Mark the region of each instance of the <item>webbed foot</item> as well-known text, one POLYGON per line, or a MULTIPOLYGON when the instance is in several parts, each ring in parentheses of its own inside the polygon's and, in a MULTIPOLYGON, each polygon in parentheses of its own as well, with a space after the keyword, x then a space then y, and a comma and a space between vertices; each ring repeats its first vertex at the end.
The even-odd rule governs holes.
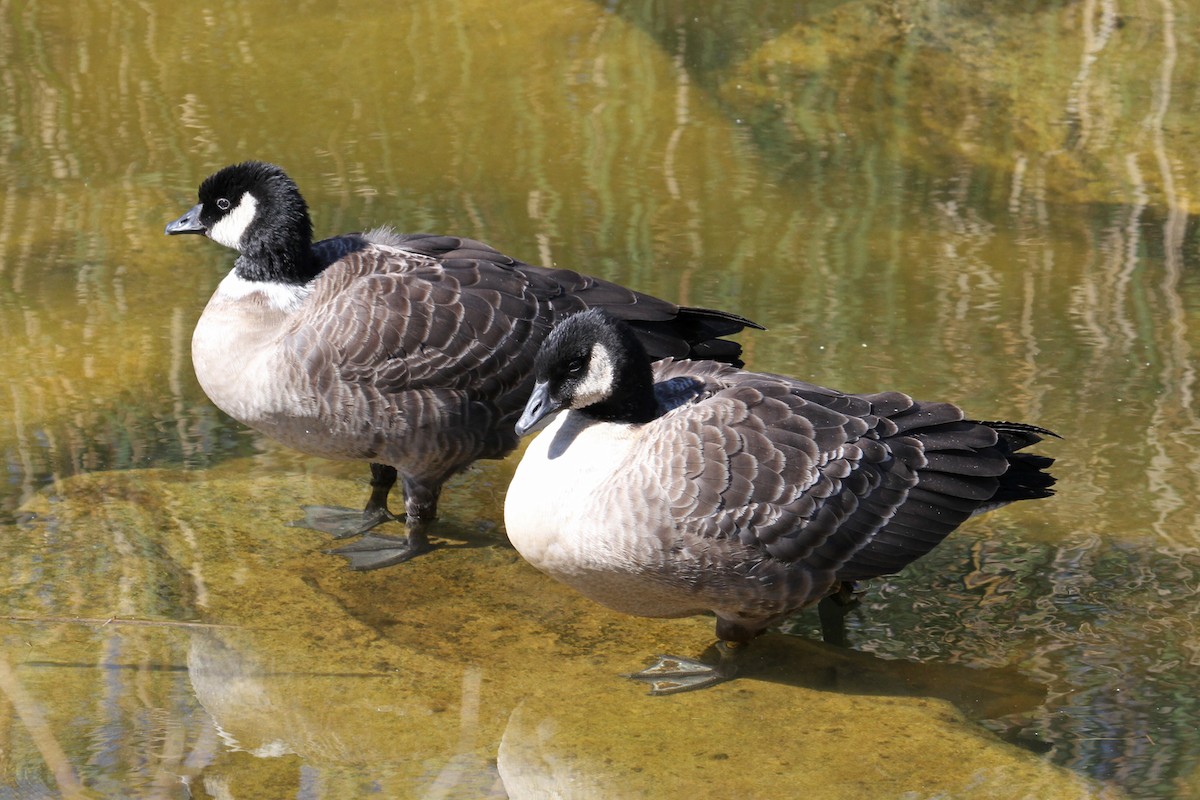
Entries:
POLYGON ((410 530, 408 537, 404 539, 390 537, 377 534, 369 534, 357 541, 325 552, 346 557, 352 570, 367 571, 382 568, 405 562, 433 548, 423 533, 410 530))
POLYGON ((342 507, 308 505, 301 507, 305 515, 302 519, 288 522, 286 526, 310 529, 330 534, 336 539, 343 539, 362 534, 385 522, 404 520, 385 508, 378 508, 365 511, 342 507))
POLYGON ((625 676, 650 684, 650 695, 660 696, 705 688, 733 679, 736 675, 735 650, 740 646, 730 642, 720 642, 715 646, 720 656, 716 665, 702 661, 669 655, 658 655, 656 662, 641 671, 625 676))

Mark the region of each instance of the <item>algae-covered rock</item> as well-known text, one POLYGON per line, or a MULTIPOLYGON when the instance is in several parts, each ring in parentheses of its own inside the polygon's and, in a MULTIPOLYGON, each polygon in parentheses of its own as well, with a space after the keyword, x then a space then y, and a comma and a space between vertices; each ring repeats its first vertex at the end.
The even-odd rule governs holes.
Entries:
MULTIPOLYGON (((807 797, 843 797, 914 792, 922 796, 1095 797, 1096 787, 990 735, 958 710, 987 702, 1000 714, 1040 702, 1036 684, 1010 673, 894 662, 777 634, 760 640, 739 681, 690 695, 657 699, 623 677, 660 651, 697 655, 711 639, 711 619, 643 620, 611 613, 539 574, 519 559, 500 534, 496 496, 512 470, 509 463, 483 465, 447 490, 439 549, 401 567, 358 575, 322 552, 324 536, 281 526, 299 503, 358 496, 362 484, 329 474, 292 475, 264 470, 262 458, 201 472, 149 471, 86 475, 64 481, 28 504, 26 524, 10 529, 5 638, 12 669, 84 788, 159 785, 182 779, 216 797, 223 791, 276 792, 314 784, 335 796, 408 796, 414 786, 455 796, 767 797, 783 786, 806 786, 807 797), (92 760, 90 743, 101 730, 112 743, 110 760, 92 760)), ((35 748, 17 747, 29 770, 52 782, 35 748)), ((8 739, 27 742, 24 720, 8 719, 8 739)))

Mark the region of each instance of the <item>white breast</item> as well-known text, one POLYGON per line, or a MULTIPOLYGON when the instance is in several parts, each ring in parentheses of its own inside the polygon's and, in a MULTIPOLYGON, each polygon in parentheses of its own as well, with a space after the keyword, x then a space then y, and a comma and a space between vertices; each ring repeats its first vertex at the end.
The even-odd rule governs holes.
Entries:
POLYGON ((587 421, 578 414, 561 413, 530 443, 517 469, 506 496, 505 523, 510 540, 523 557, 539 569, 553 572, 570 569, 570 563, 579 559, 577 552, 586 547, 585 535, 578 526, 596 512, 594 495, 598 486, 608 479, 629 451, 629 438, 618 436, 619 427, 587 421))
POLYGON ((578 413, 561 413, 528 447, 510 485, 505 502, 505 525, 511 543, 529 563, 600 603, 626 613, 650 616, 681 616, 703 610, 686 587, 672 584, 676 566, 672 552, 674 526, 652 466, 637 458, 643 445, 641 427, 590 421, 578 413))
POLYGON ((296 370, 289 368, 288 354, 280 352, 281 337, 290 314, 308 294, 304 287, 292 287, 285 293, 284 288, 245 281, 231 272, 218 287, 197 324, 192 337, 193 365, 202 388, 212 401, 226 413, 244 423, 262 429, 262 422, 283 413, 303 414, 303 393, 294 385, 296 370))

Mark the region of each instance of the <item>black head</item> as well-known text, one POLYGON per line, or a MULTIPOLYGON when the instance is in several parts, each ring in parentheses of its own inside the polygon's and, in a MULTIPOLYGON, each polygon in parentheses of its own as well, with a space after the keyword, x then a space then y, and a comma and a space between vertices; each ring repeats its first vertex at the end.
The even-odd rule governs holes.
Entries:
POLYGON ((241 253, 237 267, 239 274, 246 279, 305 284, 317 272, 312 251, 312 226, 307 206, 296 185, 278 166, 262 162, 248 161, 221 169, 204 180, 199 189, 199 203, 178 219, 166 226, 165 232, 169 235, 192 233, 202 234, 241 253))
POLYGON ((517 433, 522 436, 548 415, 566 407, 599 419, 635 423, 650 421, 657 415, 657 404, 653 390, 653 378, 648 356, 629 325, 601 309, 592 309, 567 318, 553 330, 542 345, 535 361, 535 388, 517 425, 517 433))

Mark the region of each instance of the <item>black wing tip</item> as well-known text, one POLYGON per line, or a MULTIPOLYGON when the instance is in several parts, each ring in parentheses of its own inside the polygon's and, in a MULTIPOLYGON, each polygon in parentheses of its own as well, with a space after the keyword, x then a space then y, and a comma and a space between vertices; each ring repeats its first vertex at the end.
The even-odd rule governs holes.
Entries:
POLYGON ((632 307, 622 306, 607 309, 616 316, 624 319, 633 329, 653 360, 669 357, 683 359, 717 361, 737 367, 744 366, 741 343, 723 338, 736 334, 747 328, 766 330, 762 326, 740 315, 708 308, 679 307, 667 316, 656 319, 628 319, 621 313, 632 307))
POLYGON ((720 310, 696 307, 680 307, 675 321, 685 329, 684 338, 688 341, 689 347, 686 357, 695 360, 711 360, 729 364, 740 369, 745 365, 741 357, 743 349, 740 343, 722 338, 739 333, 748 328, 766 331, 765 327, 741 315, 720 310))
POLYGON ((989 427, 1001 434, 1001 438, 1015 445, 1020 442, 1020 446, 1013 446, 1014 451, 1041 441, 1048 437, 1062 440, 1063 437, 1053 431, 1037 425, 998 420, 981 420, 976 423, 989 427))
POLYGON ((721 310, 701 307, 679 306, 678 316, 682 318, 693 318, 706 321, 710 324, 718 325, 724 323, 729 326, 727 331, 717 335, 727 335, 739 332, 747 328, 766 331, 766 327, 743 316, 721 310))

